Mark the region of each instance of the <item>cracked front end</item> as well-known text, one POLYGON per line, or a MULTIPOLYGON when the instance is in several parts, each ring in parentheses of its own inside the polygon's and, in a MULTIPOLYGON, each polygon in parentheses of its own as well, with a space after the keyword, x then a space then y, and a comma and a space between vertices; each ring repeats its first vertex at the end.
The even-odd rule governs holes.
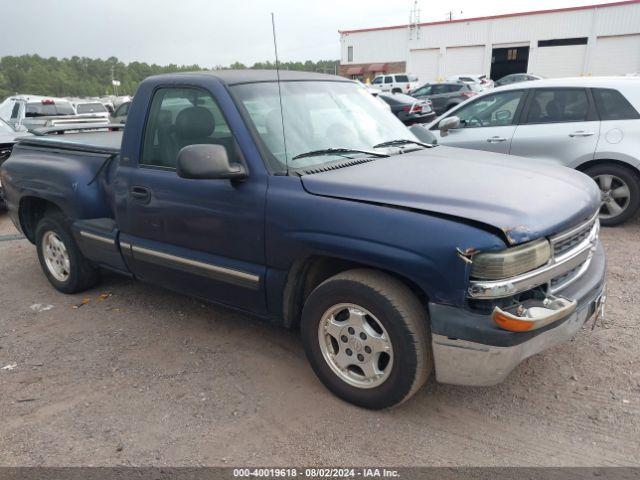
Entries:
POLYGON ((498 252, 479 252, 470 257, 471 277, 467 294, 467 306, 463 309, 432 303, 430 309, 433 348, 437 380, 443 383, 484 386, 499 383, 525 358, 572 338, 588 319, 603 314, 605 295, 605 254, 599 240, 599 220, 596 212, 588 221, 559 234, 498 252))

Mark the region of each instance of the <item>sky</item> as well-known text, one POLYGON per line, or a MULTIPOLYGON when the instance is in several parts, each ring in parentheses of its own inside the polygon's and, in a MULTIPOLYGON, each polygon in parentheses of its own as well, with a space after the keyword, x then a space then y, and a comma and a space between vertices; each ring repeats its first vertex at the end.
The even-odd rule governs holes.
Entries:
MULTIPOLYGON (((339 30, 407 24, 413 0, 272 0, 268 1, 224 0, 0 0, 0 18, 26 19, 22 21, 3 22, 0 37, 0 56, 27 54, 62 57, 83 56, 105 59, 114 56, 125 62, 142 61, 149 63, 186 65, 197 64, 204 67, 225 66, 237 61, 250 65, 257 61, 274 60, 270 12, 275 14, 280 60, 339 59, 339 30)), ((525 11, 607 3, 612 0, 451 0, 445 3, 421 0, 419 4, 421 22, 445 20, 451 10, 455 19, 525 11)))

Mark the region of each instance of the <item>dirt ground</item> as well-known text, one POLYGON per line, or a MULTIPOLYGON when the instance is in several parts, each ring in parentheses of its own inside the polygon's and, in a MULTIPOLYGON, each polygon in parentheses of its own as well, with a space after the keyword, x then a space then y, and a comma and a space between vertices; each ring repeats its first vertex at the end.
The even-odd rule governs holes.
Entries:
POLYGON ((639 340, 640 287, 640 219, 602 234, 608 257, 608 327, 584 328, 573 341, 526 360, 499 387, 467 388, 428 383, 413 399, 392 411, 372 412, 346 404, 324 389, 306 362, 297 333, 275 328, 256 319, 123 278, 108 275, 100 287, 80 295, 66 296, 55 291, 42 275, 33 246, 16 234, 5 213, 0 218, 0 466, 46 465, 267 466, 312 465, 573 466, 640 465, 640 344, 639 340), (90 303, 74 309, 86 297, 90 303))

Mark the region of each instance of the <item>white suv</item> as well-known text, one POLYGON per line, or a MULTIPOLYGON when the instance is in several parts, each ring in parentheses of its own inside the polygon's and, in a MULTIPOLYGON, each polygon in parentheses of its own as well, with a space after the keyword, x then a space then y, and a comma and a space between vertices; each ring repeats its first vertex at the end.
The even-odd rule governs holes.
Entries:
POLYGON ((640 78, 626 77, 583 77, 540 80, 511 84, 485 92, 461 103, 427 126, 440 144, 464 148, 484 150, 530 158, 532 167, 539 160, 549 160, 562 165, 580 170, 594 179, 600 188, 602 196, 601 223, 606 226, 618 225, 629 219, 640 207, 640 78))
POLYGON ((397 74, 381 75, 375 77, 371 85, 374 88, 382 92, 399 93, 406 93, 419 86, 418 78, 414 75, 405 73, 401 73, 397 74))

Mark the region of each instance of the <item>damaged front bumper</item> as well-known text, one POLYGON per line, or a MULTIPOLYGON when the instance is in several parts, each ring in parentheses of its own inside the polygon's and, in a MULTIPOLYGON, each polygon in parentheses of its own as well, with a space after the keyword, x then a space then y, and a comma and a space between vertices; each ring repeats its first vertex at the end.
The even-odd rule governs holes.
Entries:
POLYGON ((550 321, 530 331, 516 332, 501 329, 494 321, 491 314, 481 314, 449 306, 430 304, 433 353, 437 380, 442 383, 478 386, 487 386, 499 383, 523 360, 535 354, 571 339, 589 319, 603 314, 605 295, 605 258, 602 246, 598 243, 588 268, 580 278, 555 294, 565 300, 559 306, 560 314, 548 313, 550 321))

